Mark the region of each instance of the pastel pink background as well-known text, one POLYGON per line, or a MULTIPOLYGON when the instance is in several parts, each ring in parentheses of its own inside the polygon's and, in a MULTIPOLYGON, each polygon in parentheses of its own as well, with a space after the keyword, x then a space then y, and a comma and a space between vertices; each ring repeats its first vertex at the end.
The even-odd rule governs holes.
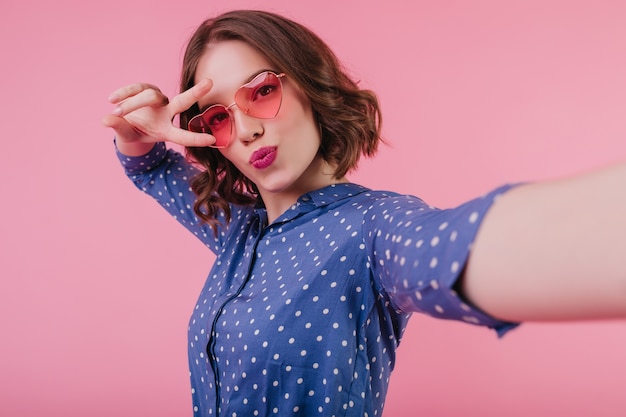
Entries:
MULTIPOLYGON (((363 85, 378 91, 384 110, 384 134, 390 143, 375 161, 366 161, 351 179, 371 187, 413 193, 440 207, 453 206, 506 182, 547 179, 626 159, 626 3, 622 1, 492 0, 460 1, 310 1, 112 1, 43 1, 5 2, 0 7, 0 87, 2 115, 0 317, 0 416, 183 416, 191 414, 186 354, 186 322, 212 260, 201 244, 126 180, 113 155, 112 132, 100 126, 101 117, 112 109, 105 99, 116 87, 137 81, 154 82, 170 95, 176 92, 183 45, 196 25, 206 17, 231 8, 259 8, 278 11, 307 25, 323 36, 363 85)), ((385 416, 624 416, 626 412, 626 322, 558 324, 526 324, 500 341, 488 330, 415 316, 402 344, 385 411, 385 416)))

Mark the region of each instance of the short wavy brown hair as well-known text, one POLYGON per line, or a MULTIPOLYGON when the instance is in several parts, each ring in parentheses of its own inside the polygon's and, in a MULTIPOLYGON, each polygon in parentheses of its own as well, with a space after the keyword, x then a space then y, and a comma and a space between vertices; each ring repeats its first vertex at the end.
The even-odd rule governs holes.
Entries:
MULTIPOLYGON (((321 138, 320 155, 328 162, 336 166, 335 178, 340 178, 356 167, 361 155, 374 156, 380 141, 381 117, 378 101, 374 93, 360 88, 348 75, 333 52, 318 36, 302 25, 274 13, 252 10, 236 10, 206 20, 198 27, 188 42, 183 61, 180 89, 184 91, 193 86, 198 63, 208 44, 228 40, 240 40, 251 46, 266 58, 278 72, 284 72, 304 93, 310 101, 314 115, 321 128, 321 138)), ((229 203, 248 205, 262 202, 256 186, 246 177, 216 149, 208 147, 187 147, 188 159, 205 169, 191 180, 191 186, 197 197, 194 207, 196 214, 216 231, 217 221, 216 216, 220 210, 226 214, 226 220, 230 221, 229 203)), ((180 125, 185 130, 189 120, 200 112, 197 103, 180 115, 180 125)))

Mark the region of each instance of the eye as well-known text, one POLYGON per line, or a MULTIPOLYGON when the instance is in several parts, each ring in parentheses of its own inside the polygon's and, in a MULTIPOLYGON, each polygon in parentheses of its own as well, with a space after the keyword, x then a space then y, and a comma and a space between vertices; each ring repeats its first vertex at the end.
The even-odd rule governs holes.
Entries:
POLYGON ((218 127, 223 123, 228 121, 229 117, 229 116, 228 112, 224 111, 214 113, 210 114, 207 121, 208 125, 212 128, 218 127))
POLYGON ((274 84, 265 84, 260 86, 255 90, 253 95, 252 96, 252 100, 255 101, 266 97, 273 94, 273 93, 277 91, 277 86, 274 84))

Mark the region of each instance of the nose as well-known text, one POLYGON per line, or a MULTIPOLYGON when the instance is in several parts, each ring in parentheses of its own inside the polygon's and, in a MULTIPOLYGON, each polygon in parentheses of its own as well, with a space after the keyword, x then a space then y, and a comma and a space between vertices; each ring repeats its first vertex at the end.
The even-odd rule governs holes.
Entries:
POLYGON ((259 119, 248 115, 237 106, 235 105, 230 109, 233 121, 234 135, 236 139, 246 143, 256 140, 262 135, 264 131, 262 121, 259 119))

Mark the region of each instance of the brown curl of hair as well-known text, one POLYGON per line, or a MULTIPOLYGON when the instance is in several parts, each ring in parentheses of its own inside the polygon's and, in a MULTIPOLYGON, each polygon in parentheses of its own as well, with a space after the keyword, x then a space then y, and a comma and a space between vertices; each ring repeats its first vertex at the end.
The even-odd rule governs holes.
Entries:
MULTIPOLYGON (((316 35, 304 26, 274 13, 251 10, 236 10, 205 20, 196 30, 188 42, 183 61, 180 89, 184 92, 195 84, 195 74, 199 61, 209 44, 229 40, 243 41, 259 52, 274 66, 276 71, 283 72, 301 89, 310 101, 314 115, 321 128, 321 145, 319 151, 324 160, 336 167, 335 178, 340 178, 357 166, 361 154, 370 157, 374 155, 380 141, 381 116, 377 98, 373 92, 358 87, 357 83, 350 78, 331 49, 316 35)), ((192 179, 191 186, 197 197, 194 207, 194 212, 217 232, 217 216, 222 210, 227 222, 231 219, 230 204, 249 205, 262 202, 256 186, 216 149, 208 147, 186 147, 187 157, 203 168, 202 172, 192 179)), ((186 129, 189 120, 200 112, 197 103, 180 115, 180 127, 186 129)))

